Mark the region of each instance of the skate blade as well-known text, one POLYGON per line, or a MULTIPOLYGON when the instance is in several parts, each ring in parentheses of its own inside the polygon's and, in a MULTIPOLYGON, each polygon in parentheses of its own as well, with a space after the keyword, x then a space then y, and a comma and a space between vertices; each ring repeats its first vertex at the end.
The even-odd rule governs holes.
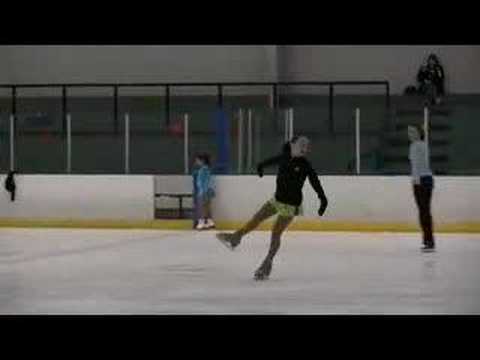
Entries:
POLYGON ((259 277, 255 276, 254 279, 256 281, 265 281, 269 279, 269 276, 265 276, 259 277))
POLYGON ((221 243, 230 250, 233 251, 234 249, 231 244, 227 241, 223 239, 218 235, 220 234, 216 234, 216 237, 220 242, 221 243))

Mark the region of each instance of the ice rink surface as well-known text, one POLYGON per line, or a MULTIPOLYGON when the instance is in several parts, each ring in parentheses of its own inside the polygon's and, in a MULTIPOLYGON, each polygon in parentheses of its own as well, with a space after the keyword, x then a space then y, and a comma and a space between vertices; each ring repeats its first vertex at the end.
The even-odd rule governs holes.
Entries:
POLYGON ((429 254, 420 253, 420 233, 351 233, 289 232, 285 233, 269 281, 255 282, 251 277, 265 256, 269 245, 269 232, 255 232, 245 237, 238 249, 230 251, 215 239, 214 232, 137 230, 26 229, 4 229, 0 230, 0 314, 276 314, 480 314, 480 234, 436 234, 437 252, 429 254))

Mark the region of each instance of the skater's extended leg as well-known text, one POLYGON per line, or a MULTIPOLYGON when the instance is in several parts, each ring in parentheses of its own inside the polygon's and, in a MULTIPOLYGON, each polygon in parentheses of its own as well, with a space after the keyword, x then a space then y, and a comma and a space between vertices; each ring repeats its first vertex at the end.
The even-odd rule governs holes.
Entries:
POLYGON ((253 230, 262 222, 275 214, 277 211, 273 205, 269 202, 266 202, 261 208, 242 228, 233 233, 221 233, 217 234, 217 238, 221 241, 228 246, 233 249, 240 244, 241 238, 253 230))
POLYGON ((242 237, 255 229, 259 225, 264 221, 275 214, 276 210, 270 202, 266 202, 257 212, 244 226, 235 232, 235 235, 242 237))

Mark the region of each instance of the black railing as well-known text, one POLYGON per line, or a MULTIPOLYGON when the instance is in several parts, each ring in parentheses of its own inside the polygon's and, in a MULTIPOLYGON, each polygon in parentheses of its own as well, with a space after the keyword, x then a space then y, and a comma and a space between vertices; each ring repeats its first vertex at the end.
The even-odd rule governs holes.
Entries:
POLYGON ((131 87, 161 87, 165 88, 165 108, 166 124, 169 125, 170 121, 170 111, 171 87, 216 87, 217 91, 217 105, 223 108, 223 91, 224 87, 246 86, 269 86, 272 88, 273 106, 275 112, 278 108, 280 104, 278 86, 309 86, 328 87, 329 91, 329 130, 333 135, 334 129, 334 101, 335 87, 348 86, 381 86, 385 87, 385 104, 387 111, 390 107, 390 89, 389 82, 385 80, 383 81, 316 81, 294 82, 227 82, 181 83, 73 83, 51 84, 0 84, 0 88, 11 88, 11 104, 12 114, 16 117, 17 109, 17 90, 24 88, 58 88, 62 89, 62 117, 63 121, 62 131, 65 131, 66 117, 68 110, 68 88, 109 88, 113 89, 113 107, 114 131, 118 132, 119 127, 118 122, 118 93, 120 88, 131 87))

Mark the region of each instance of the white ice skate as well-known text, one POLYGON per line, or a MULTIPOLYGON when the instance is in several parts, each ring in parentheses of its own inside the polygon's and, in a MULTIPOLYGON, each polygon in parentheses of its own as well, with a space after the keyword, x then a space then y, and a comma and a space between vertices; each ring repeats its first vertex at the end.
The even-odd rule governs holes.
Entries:
POLYGON ((198 222, 197 227, 196 225, 196 230, 203 230, 207 228, 207 223, 202 219, 201 218, 198 222))
POLYGON ((205 227, 206 229, 210 229, 215 228, 215 224, 212 219, 207 219, 206 224, 205 222, 205 227))

